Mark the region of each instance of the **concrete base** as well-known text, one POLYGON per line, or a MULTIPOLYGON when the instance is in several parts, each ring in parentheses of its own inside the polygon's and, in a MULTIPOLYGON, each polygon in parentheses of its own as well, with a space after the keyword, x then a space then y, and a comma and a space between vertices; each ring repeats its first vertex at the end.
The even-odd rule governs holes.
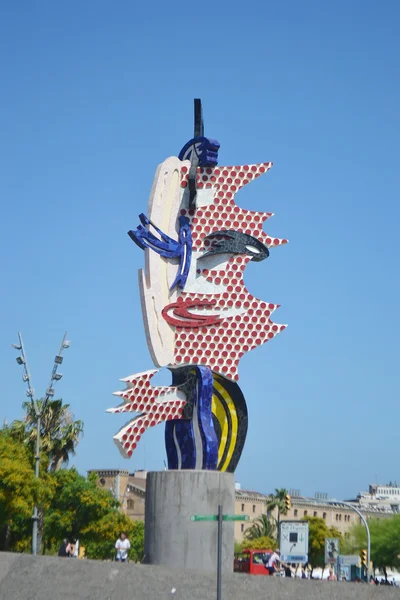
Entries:
MULTIPOLYGON (((235 511, 235 490, 233 474, 214 471, 186 470, 169 470, 171 471, 153 472, 147 474, 145 513, 145 562, 149 564, 162 565, 166 567, 204 571, 216 571, 217 559, 217 521, 191 521, 192 515, 217 515, 218 505, 222 505, 223 513, 233 515, 235 511)), ((233 571, 234 538, 234 522, 223 521, 222 571, 228 573, 233 571)))

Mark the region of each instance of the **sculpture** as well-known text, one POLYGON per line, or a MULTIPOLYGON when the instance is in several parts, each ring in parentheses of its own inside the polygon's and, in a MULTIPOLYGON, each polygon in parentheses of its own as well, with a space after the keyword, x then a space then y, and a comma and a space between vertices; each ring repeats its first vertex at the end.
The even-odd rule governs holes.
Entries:
POLYGON ((126 389, 114 393, 122 398, 122 404, 108 412, 136 412, 141 413, 119 430, 114 439, 122 455, 129 458, 146 429, 161 422, 166 421, 165 438, 169 469, 207 469, 234 472, 240 458, 246 437, 248 417, 246 403, 238 384, 238 363, 245 353, 273 338, 287 326, 273 323, 270 316, 279 307, 253 297, 244 286, 243 273, 248 261, 261 261, 269 257, 269 248, 285 244, 287 240, 270 237, 263 230, 263 224, 273 213, 246 211, 235 204, 235 195, 240 189, 270 169, 273 163, 223 167, 217 167, 219 142, 205 138, 200 101, 195 99, 195 136, 182 149, 178 157, 170 157, 157 168, 150 196, 147 215, 141 214, 138 228, 128 232, 130 237, 145 253, 145 268, 138 273, 144 323, 149 348, 155 367, 168 367, 172 374, 172 386, 153 387, 150 380, 159 369, 125 377, 126 389))

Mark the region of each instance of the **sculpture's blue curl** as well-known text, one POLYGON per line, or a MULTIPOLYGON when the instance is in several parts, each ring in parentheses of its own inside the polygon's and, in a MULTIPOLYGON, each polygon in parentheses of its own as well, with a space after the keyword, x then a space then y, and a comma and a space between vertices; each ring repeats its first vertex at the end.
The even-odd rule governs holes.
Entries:
POLYGON ((190 268, 192 253, 192 237, 188 218, 184 216, 179 216, 179 237, 178 241, 174 240, 164 233, 142 213, 138 216, 142 224, 138 226, 135 231, 131 230, 128 233, 132 240, 143 250, 147 248, 153 250, 163 257, 168 259, 175 258, 179 258, 179 266, 177 275, 170 289, 172 290, 177 286, 184 290, 190 268), (161 238, 156 237, 147 227, 151 225, 161 238))

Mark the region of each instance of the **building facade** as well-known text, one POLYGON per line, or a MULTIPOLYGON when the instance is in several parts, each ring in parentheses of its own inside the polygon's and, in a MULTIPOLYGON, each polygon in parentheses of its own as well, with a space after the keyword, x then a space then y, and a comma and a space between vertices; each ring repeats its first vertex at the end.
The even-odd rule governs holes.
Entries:
MULTIPOLYGON (((361 523, 361 519, 357 513, 349 507, 322 500, 304 497, 295 497, 291 496, 291 508, 286 515, 281 515, 281 520, 299 520, 305 517, 318 517, 324 519, 328 527, 335 527, 344 537, 348 537, 352 525, 361 523)), ((383 518, 393 516, 393 514, 373 508, 365 507, 354 502, 354 505, 363 515, 367 520, 371 518, 383 518)))
POLYGON ((140 520, 144 521, 145 505, 146 479, 147 475, 147 471, 138 471, 131 473, 125 470, 107 470, 90 470, 87 474, 96 473, 98 486, 103 488, 109 490, 121 504, 121 510, 129 517, 133 520, 140 520))
POLYGON ((396 513, 400 513, 400 486, 395 483, 389 482, 391 483, 385 485, 379 484, 369 484, 369 492, 360 492, 357 497, 357 501, 360 505, 371 508, 375 508, 387 510, 396 513))
MULTIPOLYGON (((329 502, 322 497, 310 498, 291 493, 291 506, 286 515, 280 514, 280 520, 300 520, 306 517, 318 517, 324 519, 328 527, 335 527, 346 538, 352 526, 361 523, 359 515, 353 510, 342 505, 329 502)), ((246 531, 261 514, 266 514, 266 506, 269 496, 259 493, 236 489, 236 514, 246 514, 250 520, 244 523, 235 522, 235 540, 239 542, 243 541, 246 531)), ((367 520, 371 518, 391 518, 396 512, 387 507, 383 508, 354 501, 351 501, 367 520)), ((278 516, 277 508, 271 512, 270 516, 276 520, 278 516)))
POLYGON ((235 540, 241 542, 244 538, 245 533, 248 528, 252 526, 253 522, 263 514, 266 514, 266 506, 267 496, 258 492, 246 490, 242 490, 238 485, 235 491, 235 514, 249 517, 249 521, 239 522, 241 521, 235 522, 235 540))
MULTIPOLYGON (((144 520, 145 512, 146 479, 147 471, 137 471, 131 474, 126 470, 92 470, 87 473, 96 473, 98 485, 103 488, 109 490, 121 504, 121 510, 133 520, 144 520)), ((323 518, 328 527, 334 527, 346 538, 352 526, 361 522, 360 516, 350 508, 327 501, 327 495, 317 494, 315 498, 301 496, 299 490, 291 490, 291 507, 286 515, 280 514, 280 520, 302 520, 305 516, 323 518)), ((374 518, 389 518, 400 511, 400 488, 395 484, 386 485, 369 485, 369 492, 361 492, 355 500, 349 500, 367 519, 374 518)), ((235 515, 248 516, 248 521, 238 521, 234 523, 236 542, 242 542, 245 537, 246 532, 261 515, 266 513, 266 506, 269 496, 256 491, 242 490, 239 484, 236 484, 235 495, 235 515)), ((273 519, 278 519, 276 508, 270 515, 273 519)))

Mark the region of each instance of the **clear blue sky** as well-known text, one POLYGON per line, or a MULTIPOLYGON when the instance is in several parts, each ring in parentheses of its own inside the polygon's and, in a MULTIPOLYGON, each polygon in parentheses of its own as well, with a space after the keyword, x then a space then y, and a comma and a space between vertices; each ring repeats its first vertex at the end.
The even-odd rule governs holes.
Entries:
POLYGON ((0 159, 2 290, 0 301, 1 419, 20 418, 25 389, 11 344, 22 330, 37 393, 43 394, 64 329, 68 331, 72 346, 66 353, 57 392, 85 424, 85 434, 73 463, 83 472, 91 468, 162 469, 165 456, 162 424, 146 433, 130 462, 121 458, 111 437, 127 419, 103 412, 116 401, 111 392, 120 389, 119 378, 153 367, 142 327, 137 278, 144 257, 125 233, 138 223, 137 215, 145 210, 156 164, 175 154, 192 135, 192 98, 202 97, 207 134, 221 141, 220 164, 241 164, 273 160, 273 170, 236 196, 243 207, 274 212, 276 216, 265 225, 269 234, 289 238, 291 244, 271 251, 269 261, 248 265, 245 284, 256 297, 282 304, 275 320, 290 327, 276 339, 248 354, 241 363, 240 383, 249 407, 249 434, 236 477, 243 487, 269 492, 276 487, 299 488, 304 495, 322 491, 341 498, 352 496, 378 477, 380 483, 399 478, 399 269, 398 265, 400 84, 398 75, 400 3, 395 0, 339 0, 334 3, 317 0, 240 3, 222 1, 214 4, 111 1, 60 2, 23 0, 2 2, 0 25, 1 84, 0 159))

